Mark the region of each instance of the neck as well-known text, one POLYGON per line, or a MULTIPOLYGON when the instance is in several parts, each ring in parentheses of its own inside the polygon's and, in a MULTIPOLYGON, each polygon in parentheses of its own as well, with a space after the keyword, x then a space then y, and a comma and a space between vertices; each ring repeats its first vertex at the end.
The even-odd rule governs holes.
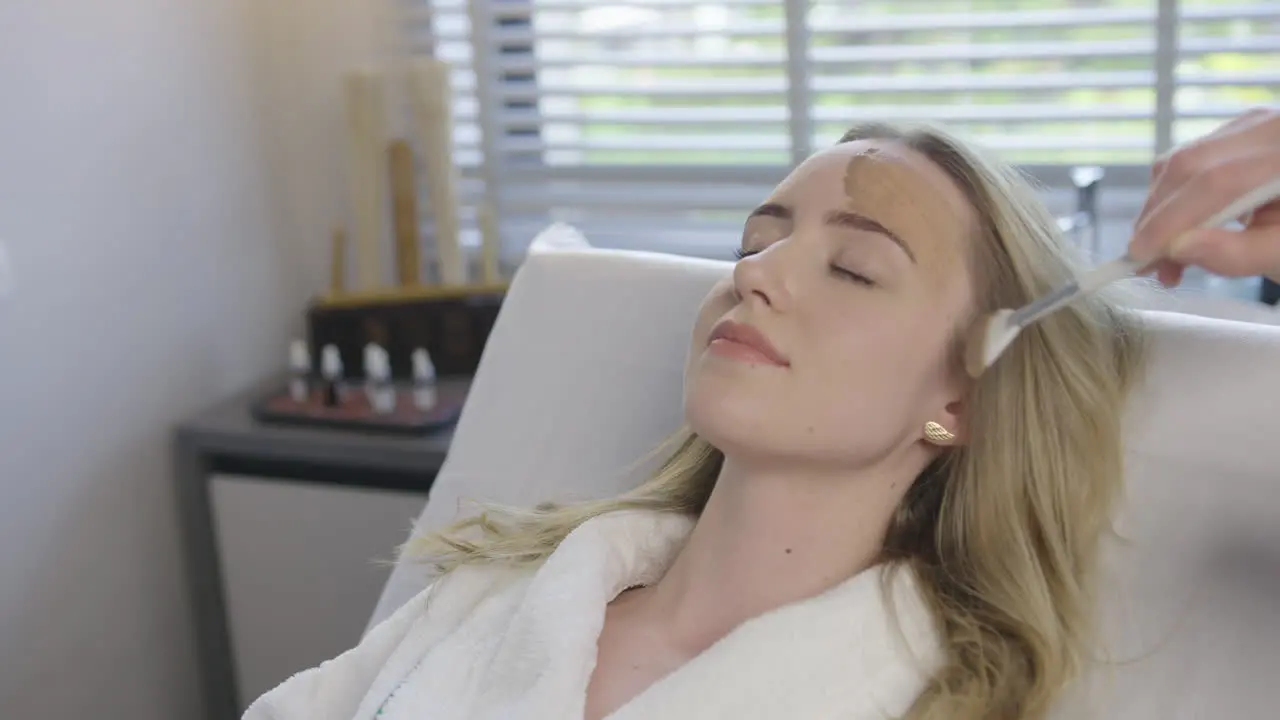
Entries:
POLYGON ((890 517, 909 483, 866 474, 799 473, 749 467, 726 458, 715 488, 690 537, 662 579, 649 591, 649 605, 679 643, 698 653, 743 622, 775 608, 819 594, 877 563, 890 517))

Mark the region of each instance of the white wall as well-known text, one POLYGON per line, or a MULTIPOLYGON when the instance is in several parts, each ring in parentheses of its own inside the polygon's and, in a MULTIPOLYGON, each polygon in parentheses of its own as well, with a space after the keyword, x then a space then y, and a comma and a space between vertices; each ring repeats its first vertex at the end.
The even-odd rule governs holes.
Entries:
MULTIPOLYGON (((328 282, 332 230, 345 224, 349 214, 342 88, 343 73, 356 68, 385 67, 394 60, 392 50, 397 29, 395 11, 402 0, 272 0, 268 2, 239 0, 253 5, 252 40, 255 66, 263 92, 276 202, 282 217, 281 232, 294 251, 301 285, 310 291, 322 290, 328 282)), ((384 279, 390 280, 391 243, 386 243, 384 279)), ((402 130, 403 118, 393 113, 391 130, 402 130)))
POLYGON ((3 0, 0 4, 0 238, 11 254, 17 290, 0 303, 0 717, 70 720, 89 717, 164 720, 200 718, 190 613, 182 578, 168 453, 170 427, 179 419, 272 371, 299 320, 304 300, 324 276, 324 234, 341 215, 340 201, 340 127, 325 65, 302 67, 342 44, 353 28, 358 0, 325 0, 306 9, 302 0, 97 0, 3 0))

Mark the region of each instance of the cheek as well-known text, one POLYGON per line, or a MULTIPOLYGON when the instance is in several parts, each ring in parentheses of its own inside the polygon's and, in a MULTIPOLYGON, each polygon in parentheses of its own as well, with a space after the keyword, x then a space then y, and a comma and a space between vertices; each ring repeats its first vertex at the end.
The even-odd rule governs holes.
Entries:
POLYGON ((687 375, 690 365, 706 346, 711 332, 716 323, 736 304, 733 293, 731 284, 729 280, 723 280, 715 285, 712 290, 703 301, 699 309, 691 335, 688 358, 686 366, 687 375))
POLYGON ((899 434, 911 431, 944 377, 947 343, 940 338, 946 337, 947 329, 930 320, 884 322, 888 318, 883 317, 848 323, 843 329, 830 333, 819 361, 805 373, 803 395, 807 405, 812 408, 816 432, 839 437, 862 437, 886 442, 899 434))

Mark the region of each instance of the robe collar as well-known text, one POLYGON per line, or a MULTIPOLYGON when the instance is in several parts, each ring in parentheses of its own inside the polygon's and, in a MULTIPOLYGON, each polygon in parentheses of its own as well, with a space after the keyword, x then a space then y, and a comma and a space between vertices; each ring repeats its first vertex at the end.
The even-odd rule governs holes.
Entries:
MULTIPOLYGON (((844 718, 851 720, 878 720, 903 715, 942 660, 940 640, 911 570, 877 565, 818 595, 777 608, 743 623, 706 650, 609 715, 609 720, 689 719, 844 718)), ((595 517, 572 531, 533 576, 515 608, 481 690, 481 707, 519 709, 519 717, 540 720, 581 719, 606 607, 623 589, 660 580, 695 524, 689 515, 628 509, 595 517)), ((502 718, 500 713, 483 712, 482 717, 502 718)))

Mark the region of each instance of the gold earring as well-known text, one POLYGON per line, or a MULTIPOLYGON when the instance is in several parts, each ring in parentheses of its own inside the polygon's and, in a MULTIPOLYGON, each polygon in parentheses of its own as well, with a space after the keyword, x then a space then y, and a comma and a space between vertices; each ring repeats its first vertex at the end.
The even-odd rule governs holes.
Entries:
POLYGON ((927 421, 924 426, 924 435, 932 443, 941 445, 952 443, 955 439, 955 435, 949 431, 939 423, 932 421, 927 421))

